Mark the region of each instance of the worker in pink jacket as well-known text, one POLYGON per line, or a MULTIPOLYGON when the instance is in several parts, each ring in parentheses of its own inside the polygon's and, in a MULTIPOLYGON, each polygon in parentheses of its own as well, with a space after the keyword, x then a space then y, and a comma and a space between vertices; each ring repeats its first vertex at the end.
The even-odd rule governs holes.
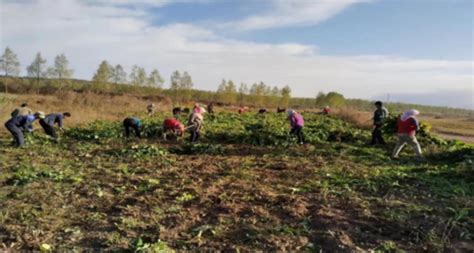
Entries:
POLYGON ((401 117, 399 118, 397 123, 398 133, 398 141, 396 146, 392 154, 392 158, 398 159, 399 154, 405 145, 408 144, 412 146, 415 151, 417 155, 418 159, 422 160, 423 159, 420 145, 417 140, 416 133, 419 129, 419 125, 418 121, 415 117, 420 113, 416 110, 412 109, 403 113, 401 117))
POLYGON ((289 110, 288 113, 291 128, 290 135, 296 135, 300 144, 304 144, 305 142, 304 136, 303 134, 304 120, 303 116, 299 113, 293 110, 289 110))

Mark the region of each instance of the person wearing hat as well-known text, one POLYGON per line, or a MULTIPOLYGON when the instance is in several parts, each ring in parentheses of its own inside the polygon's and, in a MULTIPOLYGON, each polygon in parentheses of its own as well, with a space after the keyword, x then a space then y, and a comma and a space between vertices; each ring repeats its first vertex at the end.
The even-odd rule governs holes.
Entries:
POLYGON ((416 133, 419 129, 419 123, 415 116, 419 116, 419 111, 415 110, 414 108, 403 113, 397 122, 397 129, 398 141, 393 151, 392 156, 393 159, 399 159, 399 154, 405 145, 407 144, 411 145, 416 153, 418 159, 423 160, 421 148, 418 142, 416 137, 416 133))
POLYGON ((198 108, 195 107, 190 115, 188 119, 188 128, 191 134, 190 138, 190 142, 195 142, 199 139, 201 130, 204 122, 204 118, 203 113, 207 112, 203 108, 197 107, 198 108))
POLYGON ((385 145, 386 144, 383 138, 383 134, 382 129, 384 123, 389 114, 388 110, 384 107, 382 101, 378 101, 374 104, 376 108, 374 112, 373 117, 373 124, 372 139, 370 143, 370 145, 374 145, 379 144, 385 145))
POLYGON ((151 103, 147 105, 147 111, 149 116, 151 116, 155 113, 156 109, 155 104, 153 103, 151 103))
POLYGON ((331 111, 330 107, 329 106, 325 106, 323 109, 322 113, 325 115, 328 115, 331 111))
POLYGON ((192 113, 205 113, 207 112, 204 108, 199 105, 199 103, 196 103, 193 108, 192 113))
POLYGON ((25 145, 25 141, 23 131, 27 131, 32 132, 33 130, 32 123, 41 116, 38 112, 33 115, 19 115, 12 118, 8 120, 5 124, 5 126, 7 129, 12 135, 14 139, 15 143, 17 147, 20 147, 25 145))
POLYGON ((60 131, 64 131, 63 126, 63 122, 66 117, 71 117, 71 115, 69 112, 59 113, 54 113, 46 115, 42 112, 37 112, 40 113, 39 118, 40 118, 39 122, 42 127, 47 135, 52 137, 54 140, 58 140, 58 136, 54 127, 55 124, 57 124, 59 128, 60 131))
POLYGON ((125 130, 125 135, 128 139, 130 136, 131 130, 133 129, 137 138, 141 138, 141 134, 142 124, 139 118, 135 117, 128 117, 123 121, 123 125, 125 130))
POLYGON ((33 114, 32 110, 28 107, 27 103, 22 103, 20 107, 16 108, 11 114, 12 119, 13 118, 17 116, 25 116, 33 114))
POLYGON ((304 124, 304 120, 303 116, 299 113, 295 111, 290 109, 289 111, 288 109, 288 120, 289 118, 291 128, 290 135, 296 135, 300 144, 304 144, 305 142, 303 131, 304 124))

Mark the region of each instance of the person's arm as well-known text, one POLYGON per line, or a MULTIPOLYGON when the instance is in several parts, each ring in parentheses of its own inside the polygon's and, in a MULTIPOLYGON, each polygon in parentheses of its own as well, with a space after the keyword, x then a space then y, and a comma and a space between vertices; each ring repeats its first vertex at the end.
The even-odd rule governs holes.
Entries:
POLYGON ((32 123, 34 122, 32 121, 27 118, 26 118, 22 127, 25 130, 29 132, 33 132, 34 131, 32 123))
POLYGON ((297 124, 297 122, 298 120, 296 115, 292 115, 290 118, 291 126, 292 128, 296 126, 297 124))
POLYGON ((57 118, 58 127, 61 129, 63 129, 63 119, 64 119, 63 115, 58 115, 57 118))
POLYGON ((420 129, 419 121, 415 118, 412 118, 413 122, 413 127, 415 131, 419 131, 420 129))

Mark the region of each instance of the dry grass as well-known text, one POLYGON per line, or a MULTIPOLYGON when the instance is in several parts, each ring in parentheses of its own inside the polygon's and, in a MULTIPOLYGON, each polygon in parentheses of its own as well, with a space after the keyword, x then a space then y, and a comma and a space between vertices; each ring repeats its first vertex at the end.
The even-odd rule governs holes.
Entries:
POLYGON ((372 114, 369 112, 364 112, 360 111, 350 108, 341 108, 343 109, 335 110, 333 114, 345 121, 352 123, 361 128, 366 129, 370 129, 372 125, 372 120, 371 122, 372 114))
POLYGON ((105 120, 119 120, 126 116, 146 112, 146 106, 149 102, 153 102, 157 106, 157 110, 162 111, 170 111, 171 105, 168 100, 155 101, 151 101, 132 96, 124 95, 104 95, 93 93, 64 92, 64 93, 52 95, 6 95, 5 100, 0 109, 0 119, 2 123, 8 120, 10 116, 10 112, 22 103, 26 102, 33 111, 43 111, 47 113, 62 112, 68 111, 72 113, 72 117, 67 120, 67 125, 70 126, 89 122, 100 119, 105 120))
POLYGON ((448 117, 444 118, 436 117, 421 117, 421 119, 426 121, 433 125, 433 130, 440 133, 447 134, 474 137, 474 119, 470 118, 458 118, 448 117))

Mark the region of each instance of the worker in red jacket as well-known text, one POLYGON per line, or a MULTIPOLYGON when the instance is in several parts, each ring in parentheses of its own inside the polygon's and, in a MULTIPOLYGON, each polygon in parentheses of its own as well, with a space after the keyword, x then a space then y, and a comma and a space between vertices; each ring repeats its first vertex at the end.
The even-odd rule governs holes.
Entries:
POLYGON ((418 121, 415 117, 420 114, 417 110, 411 109, 402 114, 402 115, 398 120, 397 124, 398 132, 398 141, 396 146, 392 154, 392 158, 398 159, 399 154, 405 145, 408 144, 412 146, 416 153, 418 159, 423 159, 422 154, 421 148, 418 142, 416 137, 416 133, 419 129, 419 125, 418 121))
POLYGON ((183 124, 178 120, 175 118, 168 118, 170 119, 166 119, 163 123, 163 129, 164 129, 163 133, 163 137, 166 141, 167 134, 172 134, 172 135, 180 137, 181 136, 184 134, 185 128, 183 124))

